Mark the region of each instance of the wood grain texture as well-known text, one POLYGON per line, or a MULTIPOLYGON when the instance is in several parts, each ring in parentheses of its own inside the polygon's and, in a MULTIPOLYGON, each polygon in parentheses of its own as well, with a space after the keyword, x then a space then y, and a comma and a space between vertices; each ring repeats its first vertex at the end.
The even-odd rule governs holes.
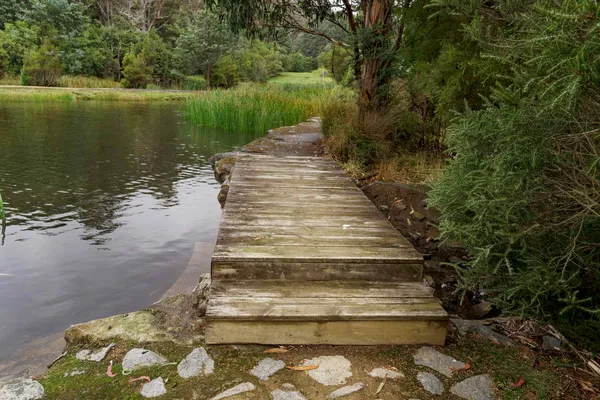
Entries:
POLYGON ((443 344, 445 339, 447 314, 422 282, 423 258, 332 160, 312 157, 273 157, 261 156, 240 156, 230 177, 229 190, 212 259, 212 292, 207 309, 206 343, 324 344, 443 344))
POLYGON ((372 345, 395 344, 399 345, 420 344, 444 345, 445 341, 447 322, 443 321, 330 321, 292 322, 281 321, 277 322, 269 321, 219 321, 208 325, 206 331, 206 344, 234 343, 284 345, 313 344, 348 345, 372 345))

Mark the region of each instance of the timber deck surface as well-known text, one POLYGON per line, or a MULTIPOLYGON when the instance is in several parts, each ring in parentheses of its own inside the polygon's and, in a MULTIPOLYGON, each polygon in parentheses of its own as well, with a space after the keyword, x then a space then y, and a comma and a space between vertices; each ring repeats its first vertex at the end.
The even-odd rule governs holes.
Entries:
POLYGON ((423 258, 332 160, 320 157, 278 157, 258 155, 246 155, 239 158, 232 173, 218 237, 212 260, 213 288, 207 311, 207 343, 332 344, 426 343, 443 344, 445 338, 447 314, 429 290, 421 284, 423 258))

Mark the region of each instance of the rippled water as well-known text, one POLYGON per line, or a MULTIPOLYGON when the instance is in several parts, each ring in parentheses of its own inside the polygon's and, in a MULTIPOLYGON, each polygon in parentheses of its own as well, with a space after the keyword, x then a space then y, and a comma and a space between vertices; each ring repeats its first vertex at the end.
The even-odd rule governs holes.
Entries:
POLYGON ((208 162, 209 157, 217 152, 226 151, 251 141, 252 137, 202 130, 188 122, 179 113, 182 104, 146 104, 81 102, 70 104, 0 104, 0 189, 5 203, 7 225, 0 244, 0 360, 9 356, 23 343, 50 333, 59 332, 74 323, 142 308, 157 300, 175 281, 188 264, 195 242, 214 242, 221 213, 216 197, 218 189, 208 162))

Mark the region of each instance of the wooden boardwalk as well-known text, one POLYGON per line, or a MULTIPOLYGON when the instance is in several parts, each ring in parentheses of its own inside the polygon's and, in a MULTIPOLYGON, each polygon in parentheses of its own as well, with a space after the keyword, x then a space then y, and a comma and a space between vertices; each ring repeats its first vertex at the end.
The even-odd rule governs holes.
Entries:
POLYGON ((443 344, 445 340, 447 315, 430 291, 422 285, 422 257, 332 160, 316 157, 276 157, 257 155, 239 157, 230 179, 230 187, 224 209, 218 238, 212 260, 213 287, 207 310, 207 343, 328 344, 397 344, 420 343, 443 344))

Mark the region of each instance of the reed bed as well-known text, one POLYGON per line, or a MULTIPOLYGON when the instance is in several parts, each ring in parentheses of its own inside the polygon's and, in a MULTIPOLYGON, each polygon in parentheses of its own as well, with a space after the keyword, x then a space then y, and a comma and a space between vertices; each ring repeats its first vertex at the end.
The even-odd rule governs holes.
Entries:
POLYGON ((5 224, 6 222, 6 218, 5 214, 3 201, 2 199, 1 192, 0 195, 0 223, 5 224))
POLYGON ((234 132, 262 134, 275 127, 297 124, 312 116, 320 115, 321 106, 333 97, 343 94, 343 89, 335 86, 309 85, 267 85, 245 84, 234 89, 205 91, 186 103, 188 117, 194 122, 202 126, 208 126, 234 132))

